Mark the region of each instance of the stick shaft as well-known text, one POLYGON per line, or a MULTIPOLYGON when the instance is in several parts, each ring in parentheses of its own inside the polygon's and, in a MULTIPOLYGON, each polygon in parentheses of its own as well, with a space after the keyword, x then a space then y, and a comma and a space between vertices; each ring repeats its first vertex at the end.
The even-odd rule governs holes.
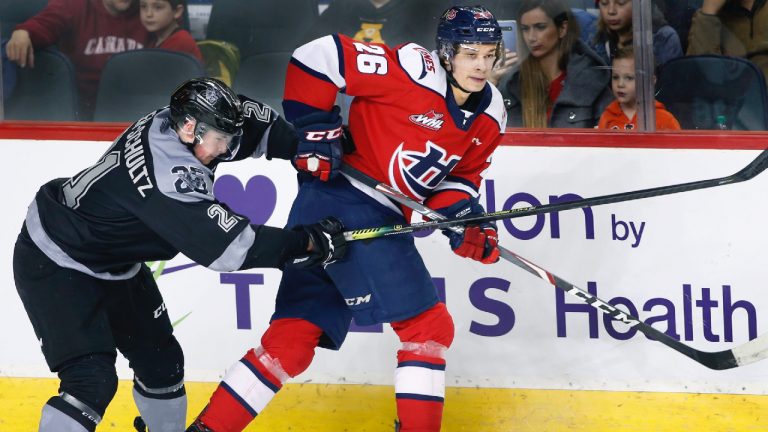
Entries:
MULTIPOLYGON (((651 339, 659 342, 703 365, 714 370, 723 370, 750 364, 768 357, 768 333, 731 349, 717 352, 700 351, 656 329, 650 325, 604 301, 587 291, 582 289, 509 250, 499 246, 501 258, 566 292, 606 314, 612 318, 636 329, 651 339)), ((343 165, 342 171, 357 180, 401 204, 428 218, 438 221, 446 217, 403 194, 386 184, 379 182, 347 165, 343 165)), ((457 231, 463 229, 457 226, 451 226, 447 228, 457 231)), ((765 150, 760 156, 766 155, 765 150)))
MULTIPOLYGON (((567 202, 547 204, 500 211, 462 218, 439 220, 433 217, 431 221, 410 224, 375 227, 356 230, 345 233, 345 237, 348 241, 369 239, 392 235, 410 233, 430 229, 443 229, 455 226, 488 222, 567 210, 588 207, 673 194, 720 186, 745 181, 754 177, 768 167, 768 150, 764 150, 749 164, 738 172, 725 177, 696 181, 673 185, 657 187, 588 198, 567 202)), ((360 181, 359 177, 366 175, 347 165, 343 165, 342 172, 360 181)))

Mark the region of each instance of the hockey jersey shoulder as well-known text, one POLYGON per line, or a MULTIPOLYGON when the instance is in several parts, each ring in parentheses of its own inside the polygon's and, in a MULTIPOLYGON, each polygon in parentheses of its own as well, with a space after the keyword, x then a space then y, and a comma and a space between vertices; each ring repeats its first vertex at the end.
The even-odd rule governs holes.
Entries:
POLYGON ((438 58, 436 52, 432 52, 414 43, 410 43, 402 46, 397 49, 397 57, 401 67, 414 82, 441 95, 445 95, 447 83, 445 70, 441 66, 438 58))
POLYGON ((213 172, 196 158, 186 145, 182 143, 171 126, 170 119, 170 110, 166 108, 156 113, 146 137, 151 151, 153 174, 158 190, 164 195, 172 199, 183 202, 213 201, 213 172))
POLYGON ((495 86, 489 83, 486 85, 490 88, 491 94, 491 101, 485 111, 485 113, 497 122, 501 133, 505 132, 507 120, 507 114, 502 96, 500 92, 495 86))

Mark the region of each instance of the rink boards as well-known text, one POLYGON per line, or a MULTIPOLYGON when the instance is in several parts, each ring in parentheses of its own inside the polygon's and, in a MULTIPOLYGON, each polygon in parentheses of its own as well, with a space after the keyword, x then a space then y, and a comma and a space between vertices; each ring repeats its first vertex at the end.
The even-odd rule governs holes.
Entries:
MULTIPOLYGON (((767 389, 763 363, 727 371, 711 371, 636 332, 606 319, 589 307, 506 262, 484 266, 454 257, 441 234, 433 233, 416 242, 456 322, 456 340, 448 355, 447 383, 455 393, 448 396, 446 424, 462 431, 459 419, 449 422, 452 399, 469 409, 478 417, 517 422, 517 408, 535 421, 535 413, 556 415, 549 404, 566 406, 574 417, 587 414, 580 402, 586 398, 608 412, 617 399, 626 407, 643 394, 618 392, 657 392, 649 398, 661 405, 695 407, 695 396, 675 393, 710 393, 699 397, 705 407, 732 399, 741 405, 761 404, 767 389), (535 410, 533 403, 539 396, 548 401, 535 410), (609 393, 579 392, 574 390, 613 390, 609 393)), ((697 349, 715 351, 733 347, 767 331, 768 295, 762 287, 768 271, 761 261, 766 227, 768 173, 748 182, 706 190, 509 221, 498 224, 502 245, 574 284, 624 308, 697 349)), ((698 136, 662 135, 653 146, 647 136, 636 146, 600 147, 615 141, 615 135, 560 136, 553 147, 551 137, 517 133, 496 153, 483 185, 484 203, 489 211, 553 202, 575 196, 587 197, 730 175, 756 157, 760 135, 716 140, 698 136)), ((170 262, 152 264, 163 273, 158 280, 186 358, 188 381, 216 382, 226 367, 256 343, 267 324, 280 275, 278 271, 261 269, 222 275, 191 264, 181 255, 170 262)), ((370 416, 382 419, 382 410, 392 410, 390 389, 397 339, 388 327, 354 327, 341 352, 318 351, 315 363, 296 382, 308 383, 306 396, 295 393, 305 404, 320 391, 332 391, 385 404, 372 408, 370 416)), ((85 142, 56 140, 2 140, 20 160, 7 168, 9 187, 4 228, 0 229, 0 256, 9 271, 13 242, 28 204, 39 185, 50 178, 69 176, 98 159, 108 144, 101 138, 85 142)), ((293 169, 287 162, 255 160, 221 166, 217 173, 216 194, 257 223, 282 226, 296 189, 293 169)), ((8 271, 0 298, 0 375, 12 377, 50 377, 8 271)), ((120 376, 130 378, 125 361, 119 362, 120 376)), ((8 381, 0 384, 4 401, 8 381)))

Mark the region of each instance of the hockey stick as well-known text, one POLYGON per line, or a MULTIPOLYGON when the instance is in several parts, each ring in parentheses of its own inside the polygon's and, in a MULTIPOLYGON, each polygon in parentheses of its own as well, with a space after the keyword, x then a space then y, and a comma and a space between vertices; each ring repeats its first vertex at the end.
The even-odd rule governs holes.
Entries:
MULTIPOLYGON (((540 205, 500 211, 462 218, 452 219, 429 217, 430 221, 403 225, 395 225, 357 230, 347 233, 347 240, 359 240, 375 238, 396 234, 402 234, 431 229, 442 229, 454 226, 487 222, 586 207, 666 195, 720 186, 750 180, 768 168, 768 149, 763 151, 751 162, 739 171, 729 176, 724 177, 620 193, 582 199, 568 202, 540 205)), ((343 164, 342 172, 361 181, 353 172, 354 168, 343 164)))
MULTIPOLYGON (((768 357, 768 332, 743 344, 730 349, 716 352, 701 351, 689 346, 643 322, 638 318, 623 311, 550 272, 504 248, 499 246, 501 257, 522 269, 544 280, 608 315, 613 319, 636 329, 651 339, 659 342, 677 351, 699 363, 714 370, 725 370, 753 363, 768 357)), ((446 219, 444 216, 403 194, 386 184, 382 183, 347 165, 342 165, 342 172, 356 180, 378 191, 387 197, 433 220, 446 219)), ((453 226, 449 228, 459 232, 462 228, 453 226)), ((766 154, 765 150, 758 159, 766 154)))

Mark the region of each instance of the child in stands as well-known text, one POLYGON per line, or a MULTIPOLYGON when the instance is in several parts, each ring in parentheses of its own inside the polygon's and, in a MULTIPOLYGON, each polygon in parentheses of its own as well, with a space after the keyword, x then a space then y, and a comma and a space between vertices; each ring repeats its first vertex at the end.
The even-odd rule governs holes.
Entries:
MULTIPOLYGON (((632 47, 625 47, 617 50, 612 62, 611 85, 613 93, 616 99, 606 108, 601 117, 597 129, 633 130, 637 128, 637 101, 635 77, 635 67, 634 52, 632 47)), ((667 110, 661 102, 655 101, 656 115, 656 130, 680 130, 681 128, 675 117, 667 110)))
POLYGON ((203 60, 201 53, 189 31, 185 30, 179 23, 183 15, 185 6, 183 0, 140 0, 140 16, 142 24, 151 34, 147 48, 158 48, 182 52, 197 58, 202 64, 203 60))

